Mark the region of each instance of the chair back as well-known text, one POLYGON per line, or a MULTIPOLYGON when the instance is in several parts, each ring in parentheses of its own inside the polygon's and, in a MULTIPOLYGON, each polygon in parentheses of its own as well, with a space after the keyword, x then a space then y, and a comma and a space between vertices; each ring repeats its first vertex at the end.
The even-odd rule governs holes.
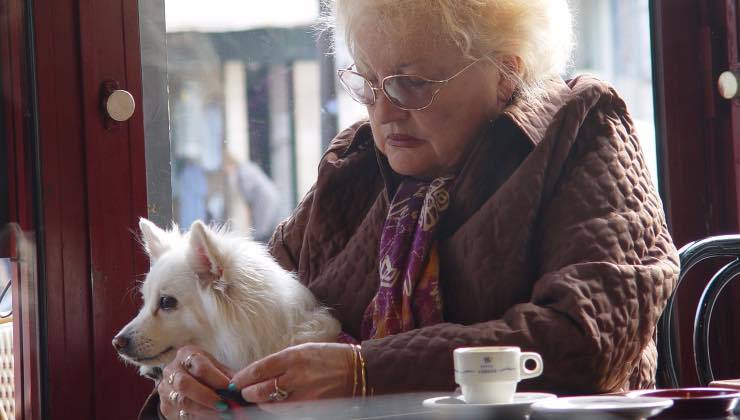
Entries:
POLYGON ((740 235, 724 235, 711 237, 689 243, 679 250, 681 269, 676 286, 659 321, 657 329, 658 341, 658 359, 659 363, 658 382, 659 386, 674 388, 680 387, 679 381, 680 361, 678 357, 678 350, 677 327, 673 316, 675 295, 683 279, 688 271, 698 263, 710 258, 721 257, 729 257, 733 260, 721 268, 709 281, 705 287, 696 309, 694 322, 693 345, 694 362, 700 384, 704 387, 714 380, 709 353, 709 329, 712 311, 719 295, 723 288, 740 273, 740 235))

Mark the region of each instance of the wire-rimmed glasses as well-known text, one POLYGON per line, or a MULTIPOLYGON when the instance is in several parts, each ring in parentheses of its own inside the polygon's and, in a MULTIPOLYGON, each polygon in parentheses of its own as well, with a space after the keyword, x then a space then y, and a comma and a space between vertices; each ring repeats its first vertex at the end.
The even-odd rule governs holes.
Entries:
POLYGON ((413 111, 423 110, 431 105, 441 89, 450 81, 461 74, 487 56, 483 56, 473 61, 451 76, 446 79, 440 80, 429 79, 419 75, 401 74, 387 76, 381 80, 380 87, 376 87, 362 75, 353 69, 357 66, 353 64, 345 69, 339 69, 337 73, 341 83, 352 99, 363 105, 373 105, 376 100, 376 91, 382 91, 389 100, 396 106, 404 110, 413 111))

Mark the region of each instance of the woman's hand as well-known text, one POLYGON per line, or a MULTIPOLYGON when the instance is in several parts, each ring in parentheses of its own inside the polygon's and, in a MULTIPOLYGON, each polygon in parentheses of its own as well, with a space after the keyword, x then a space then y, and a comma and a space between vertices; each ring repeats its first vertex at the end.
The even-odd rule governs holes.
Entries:
POLYGON ((179 349, 174 360, 163 369, 163 376, 157 387, 160 400, 160 410, 167 419, 175 419, 186 418, 190 420, 197 418, 218 418, 218 413, 228 409, 227 403, 215 393, 214 389, 227 389, 231 372, 208 353, 194 346, 186 346, 179 349))
POLYGON ((260 408, 273 411, 268 403, 273 402, 270 395, 277 391, 276 386, 287 393, 287 397, 281 401, 292 402, 328 398, 351 397, 353 392, 355 371, 354 352, 350 345, 335 343, 307 343, 287 348, 251 364, 232 377, 232 383, 241 393, 245 400, 260 404, 260 408))

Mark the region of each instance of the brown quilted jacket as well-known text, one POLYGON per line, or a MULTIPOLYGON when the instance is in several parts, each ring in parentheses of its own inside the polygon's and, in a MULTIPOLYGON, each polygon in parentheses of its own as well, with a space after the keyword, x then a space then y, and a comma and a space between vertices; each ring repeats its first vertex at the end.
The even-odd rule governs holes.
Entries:
MULTIPOLYGON (((565 83, 561 80, 549 82, 549 95, 540 106, 515 100, 500 118, 482 130, 451 194, 451 205, 438 232, 445 323, 361 343, 369 382, 376 393, 454 388, 452 350, 460 346, 513 345, 542 354, 545 374, 519 384, 522 389, 548 390, 559 394, 607 392, 654 386, 656 362, 654 329, 679 272, 677 253, 667 229, 660 199, 646 168, 634 127, 624 102, 609 85, 588 76, 565 83)), ((374 146, 369 124, 359 123, 336 136, 320 163, 318 180, 289 219, 278 227, 270 243, 271 251, 285 269, 297 271, 300 278, 323 303, 331 307, 347 333, 358 338, 362 315, 379 286, 377 257, 380 231, 398 178, 374 146)))
MULTIPOLYGON (((454 390, 452 350, 460 346, 513 345, 542 354, 544 361, 544 375, 520 383, 519 390, 547 390, 562 395, 612 392, 653 386, 657 359, 653 336, 656 324, 676 281, 679 269, 678 256, 667 229, 660 200, 647 171, 634 128, 623 101, 609 85, 587 76, 566 82, 559 80, 548 83, 549 96, 538 105, 515 100, 496 121, 481 131, 451 194, 451 203, 438 232, 445 323, 361 343, 369 384, 376 394, 422 390, 454 390)), ((270 250, 284 268, 298 272, 299 277, 322 302, 332 308, 346 332, 358 338, 362 316, 379 285, 377 256, 380 230, 388 210, 389 196, 399 179, 374 147, 369 124, 361 122, 337 135, 320 163, 317 181, 290 218, 280 224, 270 242, 270 250)), ((155 390, 142 411, 141 418, 157 418, 158 397, 155 390)))

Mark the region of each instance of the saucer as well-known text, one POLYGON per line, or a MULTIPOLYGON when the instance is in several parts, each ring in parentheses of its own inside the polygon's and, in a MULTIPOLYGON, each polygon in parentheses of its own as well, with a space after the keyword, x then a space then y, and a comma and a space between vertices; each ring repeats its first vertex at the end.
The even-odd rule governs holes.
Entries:
POLYGON ((529 412, 531 406, 534 402, 558 398, 555 394, 531 392, 519 392, 514 394, 513 401, 506 403, 472 404, 467 404, 462 395, 452 395, 426 399, 422 404, 424 407, 433 409, 443 417, 448 418, 499 418, 503 419, 516 418, 524 418, 529 412))
POLYGON ((668 398, 673 400, 673 406, 660 415, 668 416, 679 414, 683 417, 722 417, 732 412, 738 403, 738 399, 740 399, 740 390, 711 387, 706 388, 698 387, 695 388, 661 389, 632 391, 627 394, 628 397, 651 397, 668 398))
POLYGON ((579 418, 599 419, 612 417, 617 418, 629 418, 638 419, 654 416, 672 405, 673 401, 665 398, 613 396, 605 395, 603 396, 586 396, 561 398, 541 401, 532 405, 532 418, 566 418, 570 419, 579 418))

